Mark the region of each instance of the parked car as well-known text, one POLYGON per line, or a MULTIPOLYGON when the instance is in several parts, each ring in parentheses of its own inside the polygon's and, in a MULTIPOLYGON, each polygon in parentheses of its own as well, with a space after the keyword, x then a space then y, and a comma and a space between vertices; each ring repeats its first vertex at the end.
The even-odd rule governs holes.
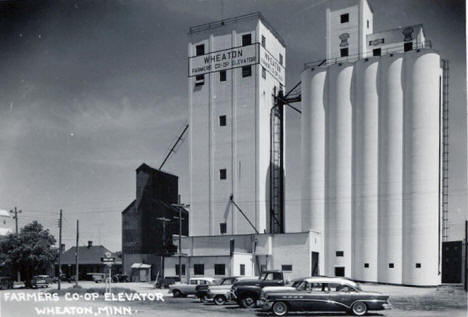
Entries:
POLYGON ((98 283, 105 282, 106 277, 106 273, 87 273, 95 283, 98 283))
POLYGON ((8 276, 0 276, 0 290, 12 289, 14 284, 12 278, 8 276))
POLYGON ((284 286, 285 282, 283 272, 276 270, 264 271, 260 277, 261 278, 256 279, 242 280, 237 282, 232 286, 231 293, 231 298, 237 302, 241 307, 248 308, 252 308, 256 306, 256 301, 260 298, 260 294, 263 287, 270 286, 284 286))
POLYGON ((37 275, 39 276, 34 276, 31 281, 31 284, 32 288, 47 288, 49 285, 47 279, 50 277, 47 275, 37 275))
POLYGON ((128 280, 128 275, 124 274, 120 274, 118 273, 113 275, 112 276, 112 282, 116 283, 121 282, 128 282, 129 278, 128 280))
POLYGON ((253 277, 238 276, 236 277, 227 277, 223 278, 219 284, 209 285, 201 285, 197 286, 197 295, 203 303, 204 302, 213 301, 217 305, 222 305, 231 300, 230 294, 232 285, 238 281, 246 279, 253 279, 253 277))
POLYGON ((155 288, 167 288, 171 285, 177 282, 180 282, 180 280, 178 276, 167 276, 159 280, 155 283, 155 288))
POLYGON ((182 283, 178 282, 169 286, 169 292, 172 292, 173 296, 176 297, 184 297, 188 295, 196 295, 196 286, 198 285, 205 284, 210 285, 215 284, 217 280, 215 278, 207 277, 200 277, 198 278, 190 278, 189 283, 182 283))
POLYGON ((270 312, 277 316, 283 316, 292 311, 318 312, 343 311, 359 316, 363 316, 370 310, 377 310, 392 309, 389 300, 389 296, 378 293, 363 291, 357 283, 346 278, 326 277, 312 277, 306 279, 293 290, 285 290, 280 292, 264 290, 261 294, 260 303, 263 311, 270 312))

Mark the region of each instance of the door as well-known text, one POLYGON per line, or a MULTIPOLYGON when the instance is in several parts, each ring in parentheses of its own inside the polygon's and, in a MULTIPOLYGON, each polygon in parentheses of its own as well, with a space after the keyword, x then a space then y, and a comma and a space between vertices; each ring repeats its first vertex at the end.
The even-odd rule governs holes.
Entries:
POLYGON ((442 242, 442 283, 462 283, 462 241, 451 241, 449 242, 442 242))
POLYGON ((317 276, 320 274, 319 271, 319 253, 317 252, 312 252, 311 255, 311 275, 313 276, 317 276))

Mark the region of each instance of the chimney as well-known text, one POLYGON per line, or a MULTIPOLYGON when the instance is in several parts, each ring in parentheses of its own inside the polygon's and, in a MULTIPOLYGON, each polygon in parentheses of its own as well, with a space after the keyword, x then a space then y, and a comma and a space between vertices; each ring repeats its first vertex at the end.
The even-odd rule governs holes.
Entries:
POLYGON ((92 246, 92 241, 88 241, 88 246, 86 247, 91 248, 92 246))

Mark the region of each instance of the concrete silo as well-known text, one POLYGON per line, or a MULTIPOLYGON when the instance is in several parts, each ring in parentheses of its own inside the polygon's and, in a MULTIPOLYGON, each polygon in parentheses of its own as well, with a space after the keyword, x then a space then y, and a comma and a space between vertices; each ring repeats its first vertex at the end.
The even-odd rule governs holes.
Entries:
POLYGON ((402 240, 403 202, 402 198, 403 172, 403 85, 402 76, 403 54, 393 54, 382 57, 380 61, 380 77, 381 89, 379 103, 379 182, 378 186, 379 206, 379 232, 378 239, 379 259, 378 280, 387 283, 402 283, 402 240))
POLYGON ((405 54, 404 71, 404 155, 403 166, 404 172, 403 197, 403 284, 432 285, 440 283, 439 270, 439 208, 439 159, 440 91, 440 56, 432 50, 420 50, 405 54))
POLYGON ((353 230, 353 239, 360 243, 354 243, 353 262, 353 277, 359 280, 377 281, 378 219, 378 136, 379 86, 380 80, 378 80, 380 64, 378 58, 367 58, 356 62, 355 67, 355 101, 353 105, 353 230))
POLYGON ((302 210, 307 212, 302 212, 302 230, 306 231, 311 229, 320 232, 324 232, 325 224, 325 125, 326 109, 328 105, 328 83, 326 70, 322 69, 306 69, 301 76, 302 108, 301 124, 302 146, 303 177, 302 186, 302 210))
POLYGON ((352 107, 353 94, 352 81, 354 68, 352 63, 339 63, 329 67, 329 104, 326 127, 327 131, 326 156, 326 193, 325 242, 325 255, 329 264, 327 274, 344 275, 349 276, 352 271, 351 265, 352 245, 352 233, 350 224, 352 223, 352 107))

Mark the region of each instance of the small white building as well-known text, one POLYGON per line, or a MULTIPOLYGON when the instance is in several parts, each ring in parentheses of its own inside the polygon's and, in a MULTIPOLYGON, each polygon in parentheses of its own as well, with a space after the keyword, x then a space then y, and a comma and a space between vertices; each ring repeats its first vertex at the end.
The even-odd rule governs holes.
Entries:
POLYGON ((0 237, 8 235, 8 234, 13 232, 14 222, 11 215, 9 211, 0 209, 0 237))
MULTIPOLYGON (((281 234, 252 234, 182 237, 181 270, 183 279, 200 276, 220 277, 227 276, 258 276, 263 270, 278 269, 284 271, 285 277, 289 279, 320 274, 323 270, 319 260, 321 241, 321 235, 315 231, 281 234)), ((165 276, 178 276, 179 255, 165 258, 165 276)), ((174 236, 174 244, 178 246, 178 237, 174 236)))

